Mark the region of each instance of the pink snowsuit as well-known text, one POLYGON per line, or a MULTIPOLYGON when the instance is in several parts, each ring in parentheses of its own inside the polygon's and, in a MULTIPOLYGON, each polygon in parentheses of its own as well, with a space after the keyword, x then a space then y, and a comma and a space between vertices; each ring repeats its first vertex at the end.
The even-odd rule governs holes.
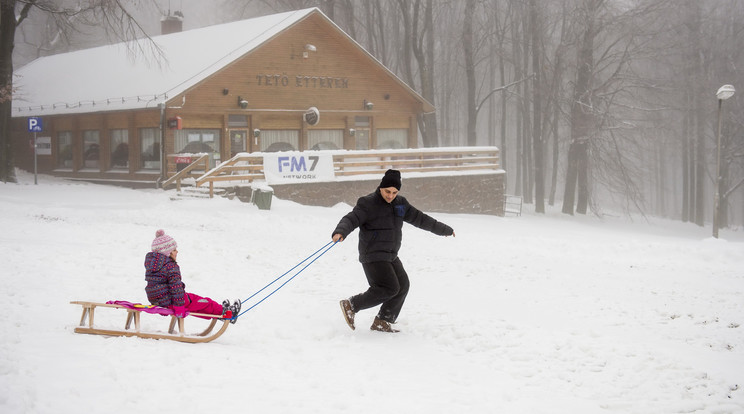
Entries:
POLYGON ((188 312, 193 313, 200 313, 218 315, 222 315, 223 311, 223 306, 211 299, 206 297, 202 297, 193 293, 186 292, 184 297, 185 307, 188 312))

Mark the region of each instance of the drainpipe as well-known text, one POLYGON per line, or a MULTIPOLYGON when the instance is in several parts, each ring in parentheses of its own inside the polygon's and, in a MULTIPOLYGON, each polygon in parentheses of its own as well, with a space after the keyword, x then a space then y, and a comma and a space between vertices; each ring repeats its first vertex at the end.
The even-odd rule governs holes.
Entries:
POLYGON ((161 183, 165 180, 167 163, 165 155, 165 101, 157 105, 160 109, 160 125, 161 145, 160 149, 161 153, 161 164, 160 175, 156 182, 156 188, 161 188, 161 183))

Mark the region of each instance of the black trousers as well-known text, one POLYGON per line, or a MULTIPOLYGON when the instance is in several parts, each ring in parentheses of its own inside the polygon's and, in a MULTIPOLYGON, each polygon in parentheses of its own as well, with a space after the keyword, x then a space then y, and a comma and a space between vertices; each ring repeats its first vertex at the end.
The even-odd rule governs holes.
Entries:
POLYGON ((395 322, 401 310, 410 286, 408 276, 400 260, 396 258, 393 262, 375 262, 362 264, 366 277, 370 286, 368 290, 349 299, 355 312, 382 304, 377 316, 381 319, 391 323, 395 322))

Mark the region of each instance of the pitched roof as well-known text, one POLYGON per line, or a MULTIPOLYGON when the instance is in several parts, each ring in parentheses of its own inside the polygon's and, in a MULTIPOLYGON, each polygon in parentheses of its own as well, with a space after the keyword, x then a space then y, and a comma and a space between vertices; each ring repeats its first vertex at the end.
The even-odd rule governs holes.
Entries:
MULTIPOLYGON (((275 36, 313 13, 319 13, 337 30, 363 50, 361 46, 347 35, 317 8, 309 8, 153 37, 153 41, 162 51, 165 61, 159 62, 144 58, 141 54, 135 58, 127 50, 137 46, 132 43, 121 43, 39 58, 15 71, 13 107, 12 117, 37 116, 153 108, 194 86, 230 63, 263 44, 275 36)), ((369 57, 422 103, 425 110, 434 110, 431 105, 368 53, 369 57)))

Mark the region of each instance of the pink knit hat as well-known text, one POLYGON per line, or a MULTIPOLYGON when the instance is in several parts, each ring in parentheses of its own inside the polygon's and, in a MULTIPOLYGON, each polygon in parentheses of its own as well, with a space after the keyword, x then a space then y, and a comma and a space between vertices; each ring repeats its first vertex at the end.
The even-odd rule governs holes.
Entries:
POLYGON ((171 237, 165 234, 164 230, 160 229, 156 231, 156 238, 153 240, 151 249, 154 252, 160 253, 169 256, 171 252, 177 249, 177 244, 175 240, 171 237))

